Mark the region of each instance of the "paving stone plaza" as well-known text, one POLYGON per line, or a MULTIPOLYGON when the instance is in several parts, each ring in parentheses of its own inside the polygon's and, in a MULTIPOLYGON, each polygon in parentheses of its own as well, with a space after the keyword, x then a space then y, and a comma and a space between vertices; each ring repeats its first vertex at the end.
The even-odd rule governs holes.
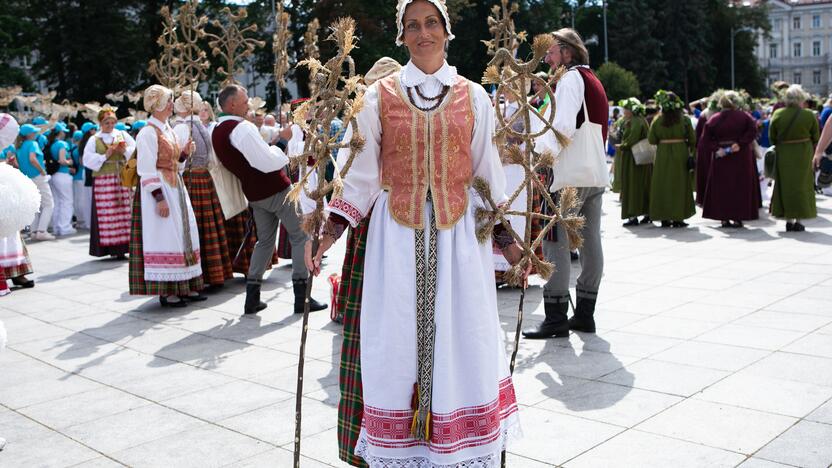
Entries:
MULTIPOLYGON (((514 379, 524 436, 509 446, 509 468, 575 467, 829 467, 832 461, 832 198, 818 196, 819 217, 806 223, 806 233, 786 233, 783 224, 765 217, 739 230, 718 229, 718 222, 693 218, 689 229, 621 228, 617 196, 606 194, 603 223, 606 266, 599 299, 597 335, 574 334, 568 339, 522 340, 514 379)), ((0 435, 9 441, 0 455, 0 467, 224 467, 289 467, 292 463, 296 374, 301 317, 292 313, 291 271, 286 260, 269 275, 263 294, 270 307, 253 318, 242 318, 244 283, 239 277, 199 306, 163 310, 156 299, 127 295, 127 262, 89 258, 87 234, 59 240, 29 244, 37 286, 0 299, 0 317, 10 333, 8 349, 0 355, 0 435)), ((341 327, 330 321, 328 311, 311 314, 304 394, 303 467, 346 466, 338 460, 336 435, 341 327)), ((508 352, 512 349, 519 291, 509 289, 498 292, 508 352)), ((542 287, 538 278, 527 292, 527 324, 543 320, 542 287)), ((344 239, 330 253, 323 277, 340 270, 344 239)), ((329 284, 316 280, 316 298, 329 298, 329 284)))

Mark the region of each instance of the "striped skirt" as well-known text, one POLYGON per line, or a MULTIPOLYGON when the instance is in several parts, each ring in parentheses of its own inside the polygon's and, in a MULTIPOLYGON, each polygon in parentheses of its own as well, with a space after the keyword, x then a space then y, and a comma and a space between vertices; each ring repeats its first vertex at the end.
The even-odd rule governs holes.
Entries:
MULTIPOLYGON (((257 240, 256 229, 250 208, 235 216, 225 220, 226 241, 231 259, 233 272, 247 275, 252 254, 257 240), (251 229, 249 229, 249 220, 251 223, 251 229)), ((277 265, 279 261, 276 248, 272 258, 271 265, 267 265, 267 269, 270 269, 272 265, 277 265)))
POLYGON ((106 174, 94 177, 91 216, 90 255, 97 257, 112 255, 125 255, 128 251, 130 236, 131 198, 132 190, 122 186, 117 174, 106 174))
POLYGON ((16 238, 12 236, 0 238, 0 270, 6 279, 11 279, 33 273, 32 265, 25 243, 18 234, 16 238))
POLYGON ((203 277, 199 275, 189 280, 179 281, 145 281, 145 274, 142 230, 141 189, 139 185, 133 198, 133 204, 130 230, 129 253, 129 295, 165 296, 185 296, 192 292, 198 292, 204 288, 203 277))
POLYGON ((183 177, 191 202, 198 228, 203 276, 204 283, 211 285, 223 285, 225 280, 233 278, 232 267, 222 210, 213 181, 207 169, 203 168, 197 168, 186 171, 183 177))
POLYGON ((354 450, 360 434, 364 408, 360 358, 360 315, 363 283, 364 263, 364 256, 370 216, 368 215, 359 225, 350 229, 342 271, 341 282, 338 290, 336 315, 343 317, 343 336, 339 383, 341 396, 338 408, 338 428, 339 458, 353 466, 363 467, 367 466, 361 457, 354 455, 354 450))

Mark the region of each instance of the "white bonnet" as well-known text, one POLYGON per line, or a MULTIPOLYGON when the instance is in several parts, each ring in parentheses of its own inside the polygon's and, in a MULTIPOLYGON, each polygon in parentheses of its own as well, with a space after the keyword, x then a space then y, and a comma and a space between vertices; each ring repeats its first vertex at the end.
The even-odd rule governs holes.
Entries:
MULTIPOLYGON (((396 46, 403 46, 403 41, 402 40, 404 32, 403 19, 407 6, 415 0, 399 0, 397 7, 397 26, 398 30, 396 38, 396 46)), ((446 32, 448 36, 448 41, 453 40, 455 36, 452 34, 451 29, 450 20, 445 0, 426 0, 435 6, 439 11, 444 19, 446 32)))

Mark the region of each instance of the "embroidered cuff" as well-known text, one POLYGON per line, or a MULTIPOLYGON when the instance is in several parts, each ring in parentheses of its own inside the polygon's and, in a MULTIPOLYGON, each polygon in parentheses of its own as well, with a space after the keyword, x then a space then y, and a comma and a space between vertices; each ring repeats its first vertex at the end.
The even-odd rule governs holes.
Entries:
POLYGON ((164 195, 161 188, 159 188, 152 191, 151 194, 157 203, 161 202, 165 200, 164 195))
POLYGON ((508 247, 516 242, 510 231, 501 223, 494 226, 493 239, 496 244, 500 250, 504 250, 508 247))
POLYGON ((331 201, 328 206, 331 214, 336 214, 341 216, 353 226, 357 226, 364 217, 360 210, 343 199, 337 198, 331 201))

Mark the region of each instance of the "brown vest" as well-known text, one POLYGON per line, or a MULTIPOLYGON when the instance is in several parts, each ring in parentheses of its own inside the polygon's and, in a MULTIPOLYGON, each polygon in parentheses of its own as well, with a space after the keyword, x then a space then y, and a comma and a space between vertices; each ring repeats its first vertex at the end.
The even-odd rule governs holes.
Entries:
POLYGON ((468 190, 473 178, 473 166, 471 154, 471 143, 474 125, 473 105, 468 80, 459 76, 442 104, 434 111, 424 112, 415 107, 402 92, 398 73, 379 81, 379 102, 382 127, 381 156, 381 183, 383 188, 389 192, 388 204, 391 215, 399 224, 417 229, 424 229, 424 203, 430 190, 437 229, 450 229, 464 215, 468 202, 468 190))

